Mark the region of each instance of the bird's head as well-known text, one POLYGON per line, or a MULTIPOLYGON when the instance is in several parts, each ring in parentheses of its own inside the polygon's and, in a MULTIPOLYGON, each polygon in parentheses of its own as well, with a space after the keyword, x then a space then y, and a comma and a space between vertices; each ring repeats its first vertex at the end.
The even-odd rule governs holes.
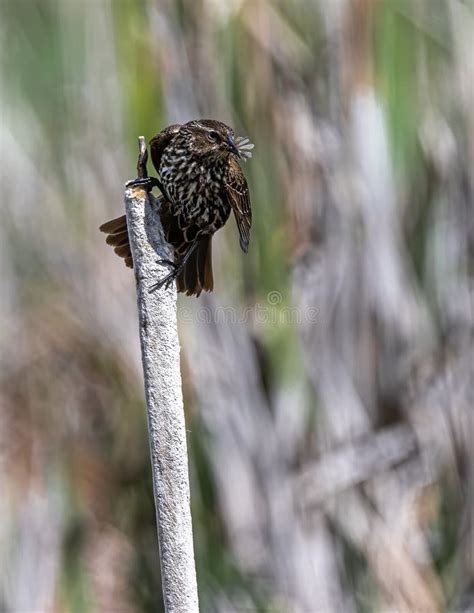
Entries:
POLYGON ((222 122, 216 120, 202 119, 191 121, 185 126, 189 131, 194 148, 202 155, 218 159, 226 158, 230 155, 246 160, 252 156, 251 150, 255 147, 250 143, 248 138, 235 137, 233 130, 228 126, 222 122))

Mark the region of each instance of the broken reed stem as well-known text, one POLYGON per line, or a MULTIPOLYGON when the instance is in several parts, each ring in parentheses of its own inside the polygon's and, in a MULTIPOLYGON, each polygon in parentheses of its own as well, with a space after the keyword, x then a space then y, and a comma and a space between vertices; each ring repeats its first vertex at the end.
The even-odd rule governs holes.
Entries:
MULTIPOLYGON (((180 367, 180 349, 177 330, 176 291, 175 286, 150 293, 149 288, 168 271, 157 263, 158 258, 170 258, 169 248, 164 240, 158 212, 159 200, 142 187, 127 185, 125 191, 125 205, 129 237, 136 280, 140 338, 144 377, 154 494, 159 542, 161 576, 165 609, 167 613, 198 613, 198 603, 191 516, 187 450, 180 367)), ((138 177, 147 177, 146 163, 147 153, 144 137, 139 137, 138 177)))

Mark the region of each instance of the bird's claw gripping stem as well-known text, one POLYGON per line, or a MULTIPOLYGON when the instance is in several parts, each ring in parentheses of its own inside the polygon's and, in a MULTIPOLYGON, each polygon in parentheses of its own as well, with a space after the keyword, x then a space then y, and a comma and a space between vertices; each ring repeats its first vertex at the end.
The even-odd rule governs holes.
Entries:
POLYGON ((174 269, 176 269, 178 266, 179 265, 175 262, 169 259, 158 259, 157 262, 158 264, 170 267, 174 269))
POLYGON ((174 270, 157 283, 151 286, 150 290, 149 288, 149 293, 152 293, 157 290, 162 288, 164 286, 166 290, 170 287, 171 283, 175 280, 177 275, 179 271, 175 270, 174 270))
POLYGON ((138 177, 135 179, 131 180, 126 183, 126 187, 144 187, 147 191, 151 191, 154 187, 158 187, 161 191, 161 183, 156 178, 152 177, 138 177))
POLYGON ((165 259, 158 260, 158 263, 165 265, 170 265, 173 270, 160 281, 154 285, 149 289, 150 293, 164 286, 167 289, 173 280, 183 271, 186 264, 188 260, 195 250, 199 243, 197 238, 196 238, 186 253, 178 263, 165 259))

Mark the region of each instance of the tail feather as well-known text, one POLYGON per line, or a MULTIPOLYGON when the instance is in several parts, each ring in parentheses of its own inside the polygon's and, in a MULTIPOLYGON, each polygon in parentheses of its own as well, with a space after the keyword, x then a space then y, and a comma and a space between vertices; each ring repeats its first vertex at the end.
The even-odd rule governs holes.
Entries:
POLYGON ((105 233, 110 234, 114 234, 121 233, 127 230, 127 224, 126 217, 127 216, 123 215, 119 217, 102 224, 99 228, 99 230, 105 233))
POLYGON ((123 258, 127 267, 133 268, 133 260, 129 243, 126 215, 122 215, 101 225, 99 229, 108 235, 106 238, 106 243, 115 247, 114 250, 116 254, 123 258))
POLYGON ((182 273, 184 290, 187 293, 196 293, 196 294, 200 293, 201 289, 200 281, 198 273, 198 257, 199 245, 195 251, 190 257, 186 264, 182 273))
POLYGON ((212 252, 211 246, 213 237, 205 236, 200 241, 196 249, 187 262, 184 269, 177 277, 177 287, 178 291, 191 295, 199 296, 202 291, 213 291, 212 252))
POLYGON ((131 256, 131 252, 129 243, 126 244, 121 246, 118 246, 114 248, 114 252, 120 257, 125 259, 126 258, 131 256))
POLYGON ((198 266, 201 284, 202 288, 206 291, 212 291, 214 286, 213 278, 212 261, 212 237, 207 238, 207 249, 202 251, 199 255, 198 266))
POLYGON ((111 234, 106 237, 106 243, 113 246, 120 246, 124 245, 128 243, 128 231, 126 231, 116 234, 111 234))

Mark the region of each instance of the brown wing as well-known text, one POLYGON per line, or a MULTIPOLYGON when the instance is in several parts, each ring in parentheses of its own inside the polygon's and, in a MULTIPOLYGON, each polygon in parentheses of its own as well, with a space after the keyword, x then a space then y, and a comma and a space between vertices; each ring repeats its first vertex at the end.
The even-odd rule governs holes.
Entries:
POLYGON ((157 172, 159 173, 159 168, 163 151, 178 133, 181 127, 181 124, 173 124, 164 129, 150 140, 150 151, 153 164, 157 172))
POLYGON ((229 162, 225 180, 225 191, 230 205, 234 213, 240 236, 240 245, 243 251, 247 254, 250 238, 250 232, 252 217, 249 193, 247 182, 240 166, 234 157, 231 156, 229 162))

